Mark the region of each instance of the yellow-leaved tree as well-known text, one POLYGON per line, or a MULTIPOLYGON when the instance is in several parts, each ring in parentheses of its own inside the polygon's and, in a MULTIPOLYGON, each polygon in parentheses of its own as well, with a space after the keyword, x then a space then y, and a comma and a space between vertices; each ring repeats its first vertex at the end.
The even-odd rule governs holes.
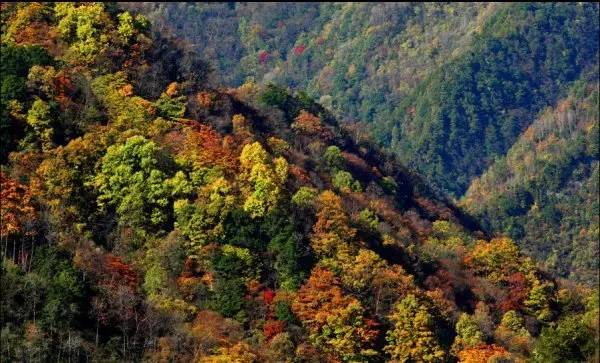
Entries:
POLYGON ((438 342, 435 332, 435 323, 434 318, 428 307, 413 294, 409 294, 397 304, 394 311, 389 318, 394 324, 393 328, 389 330, 386 339, 389 343, 384 349, 394 359, 404 362, 410 361, 421 362, 443 362, 446 355, 444 350, 438 342))
POLYGON ((288 162, 282 157, 272 158, 259 142, 255 142, 251 144, 245 145, 239 158, 241 172, 239 176, 242 191, 246 199, 243 206, 244 210, 253 218, 264 216, 270 210, 277 205, 281 194, 283 185, 287 179, 288 173, 288 162))

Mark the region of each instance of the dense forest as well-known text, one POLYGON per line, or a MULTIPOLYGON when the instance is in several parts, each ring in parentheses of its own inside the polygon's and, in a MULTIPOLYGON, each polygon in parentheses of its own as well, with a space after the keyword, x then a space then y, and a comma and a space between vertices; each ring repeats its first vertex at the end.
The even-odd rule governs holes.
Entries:
MULTIPOLYGON (((577 63, 563 81, 579 78, 566 92, 547 86, 564 100, 540 115, 507 153, 473 184, 463 201, 478 200, 482 209, 460 208, 424 175, 398 162, 398 155, 359 136, 326 102, 316 102, 311 92, 250 80, 235 86, 223 80, 236 74, 219 74, 227 64, 154 26, 148 17, 114 3, 2 3, 0 128, 2 134, 0 180, 1 213, 0 358, 2 362, 364 362, 593 362, 598 360, 598 290, 575 281, 558 279, 520 250, 515 239, 488 232, 494 228, 509 228, 516 239, 537 241, 543 226, 557 222, 538 203, 562 215, 560 233, 574 225, 586 226, 575 241, 563 234, 546 238, 561 241, 552 258, 562 258, 570 243, 585 246, 598 232, 598 223, 583 224, 597 217, 597 128, 598 79, 580 76, 586 65, 577 63), (519 160, 540 166, 537 173, 520 174, 519 160), (494 187, 506 192, 501 202, 492 197, 494 187), (545 170, 545 160, 559 158, 553 170, 545 170), (549 194, 539 183, 555 183, 549 194), (570 172, 556 176, 568 163, 570 172)), ((345 12, 364 5, 295 4, 287 10, 317 24, 327 22, 316 9, 345 12)), ((238 4, 213 4, 210 16, 226 22, 238 4)), ((597 5, 562 15, 589 30, 580 12, 597 11, 597 5)), ((478 5, 471 9, 481 20, 498 5, 478 5)), ((588 255, 572 255, 573 265, 585 272, 588 255)), ((459 43, 470 37, 467 24, 454 35, 459 43)))
MULTIPOLYGON (((599 11, 598 3, 270 3, 130 3, 125 6, 147 14, 161 31, 182 37, 220 71, 219 82, 236 88, 248 81, 266 85, 273 83, 307 93, 335 115, 357 139, 371 139, 393 153, 406 165, 422 173, 433 187, 458 199, 499 159, 506 158, 509 151, 548 107, 557 107, 578 81, 598 78, 599 11)), ((486 232, 510 235, 532 257, 544 261, 556 276, 597 282, 598 254, 593 252, 598 233, 594 232, 583 238, 577 237, 581 230, 597 224, 598 208, 594 206, 591 212, 579 213, 576 220, 566 221, 555 212, 553 219, 543 218, 555 231, 527 235, 523 228, 504 221, 483 222, 486 232)), ((571 176, 572 165, 563 161, 544 159, 537 162, 548 168, 559 167, 554 193, 572 196, 573 182, 582 182, 588 176, 571 176)), ((495 209, 492 198, 480 198, 478 203, 493 203, 488 206, 466 206, 469 210, 495 209)), ((554 135, 568 144, 571 140, 566 133, 554 135)), ((599 159, 597 153, 589 155, 590 159, 599 159)), ((545 198, 553 206, 558 202, 545 198)))
POLYGON ((574 280, 586 281, 592 285, 598 284, 599 223, 598 216, 599 167, 598 154, 599 150, 598 121, 598 80, 595 75, 591 80, 582 79, 575 84, 568 97, 558 102, 555 108, 548 108, 532 124, 511 148, 504 158, 499 159, 478 179, 472 183, 461 204, 491 229, 504 230, 513 238, 523 241, 522 245, 542 261, 546 261, 547 267, 558 271, 574 280))
POLYGON ((223 81, 234 86, 240 85, 249 77, 261 82, 272 82, 303 90, 344 117, 354 121, 374 123, 374 137, 397 152, 401 159, 431 177, 438 186, 459 196, 464 193, 473 177, 481 174, 495 157, 504 153, 544 106, 553 105, 568 84, 577 79, 582 70, 595 65, 598 51, 598 4, 523 3, 519 4, 369 3, 303 4, 269 4, 265 10, 262 4, 167 4, 147 3, 130 7, 142 9, 166 28, 184 36, 199 49, 217 58, 217 64, 228 77, 223 81))

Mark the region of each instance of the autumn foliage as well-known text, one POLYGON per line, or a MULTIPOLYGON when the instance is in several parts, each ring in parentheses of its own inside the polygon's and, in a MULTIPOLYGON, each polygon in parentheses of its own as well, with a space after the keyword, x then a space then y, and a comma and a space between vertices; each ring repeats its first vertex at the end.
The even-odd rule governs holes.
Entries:
MULTIPOLYGON (((294 11, 305 5, 286 4, 295 18, 280 21, 279 4, 262 5, 264 15, 218 22, 219 27, 234 22, 248 56, 238 63, 253 75, 236 91, 215 83, 220 79, 206 62, 220 47, 203 54, 154 28, 142 14, 122 8, 146 8, 145 4, 64 3, 2 3, 2 50, 0 116, 1 312, 0 356, 2 361, 249 362, 484 362, 491 359, 538 360, 558 356, 564 361, 590 360, 596 337, 598 303, 590 290, 555 280, 519 249, 517 240, 502 236, 490 237, 427 181, 370 142, 360 126, 341 128, 336 117, 340 103, 324 94, 319 104, 300 88, 289 89, 264 82, 277 79, 285 73, 262 74, 273 65, 313 67, 312 60, 343 35, 333 22, 326 33, 305 33, 304 38, 286 45, 286 62, 268 39, 282 37, 312 14, 294 11), (275 30, 264 24, 267 15, 278 26, 275 30)), ((362 71, 387 77, 386 70, 353 60, 323 67, 317 88, 359 84, 362 71)), ((258 5, 202 4, 200 13, 252 14, 258 5)), ((375 38, 386 25, 385 11, 372 11, 364 19, 374 23, 364 33, 375 38)), ((371 4, 330 4, 326 16, 339 7, 352 19, 371 4)), ((378 114, 378 106, 365 101, 354 105, 367 113, 378 114)), ((406 6, 428 21, 432 7, 406 6)), ((397 136, 412 132, 390 124, 397 136)), ((216 24, 200 22, 203 31, 211 32, 216 24)), ((419 31, 409 15, 405 27, 419 31)), ((402 40, 399 49, 414 47, 402 40)), ((361 99, 360 91, 347 97, 361 99)), ((390 122, 405 122, 390 115, 390 122)), ((423 114, 418 106, 412 117, 423 114)), ((574 105, 563 104, 561 113, 574 105)))
POLYGON ((237 166, 237 161, 233 150, 226 145, 222 137, 211 127, 207 125, 198 124, 194 128, 186 130, 183 136, 183 140, 173 140, 174 147, 179 150, 179 155, 192 163, 197 167, 217 165, 228 171, 234 171, 237 166))
POLYGON ((291 125, 292 130, 294 130, 302 134, 311 136, 315 136, 324 140, 330 140, 333 136, 329 129, 322 125, 322 122, 320 118, 302 109, 291 125))
POLYGON ((20 233, 31 234, 34 232, 31 228, 30 224, 34 221, 36 215, 32 199, 32 194, 27 186, 19 183, 15 180, 8 178, 4 173, 0 172, 0 201, 1 199, 0 208, 1 221, 0 236, 4 239, 11 235, 20 233))
POLYGON ((471 363, 488 362, 492 359, 510 359, 510 355, 508 351, 504 348, 500 346, 496 345, 490 345, 482 344, 477 346, 468 348, 458 353, 459 362, 464 363, 471 363))
POLYGON ((338 252, 347 252, 350 247, 350 243, 356 234, 356 230, 350 226, 349 219, 344 210, 341 198, 331 191, 325 191, 319 196, 318 205, 317 220, 313 228, 313 233, 311 237, 311 245, 316 253, 324 255, 333 255, 338 252))

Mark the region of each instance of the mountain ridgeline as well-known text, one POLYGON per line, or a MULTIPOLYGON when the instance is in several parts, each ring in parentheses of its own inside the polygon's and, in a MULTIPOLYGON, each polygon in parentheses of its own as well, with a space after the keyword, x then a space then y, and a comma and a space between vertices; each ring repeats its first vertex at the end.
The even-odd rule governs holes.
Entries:
MULTIPOLYGON (((494 216, 495 209, 466 209, 483 219, 481 225, 430 184, 430 180, 399 163, 397 156, 370 143, 352 127, 344 128, 336 111, 315 101, 309 93, 251 80, 236 87, 219 83, 235 74, 219 71, 238 58, 210 63, 210 53, 172 37, 131 8, 202 9, 204 5, 126 5, 110 3, 3 3, 1 22, 2 95, 0 108, 2 134, 1 185, 0 355, 2 362, 94 361, 159 362, 365 362, 406 361, 441 362, 531 361, 535 362, 594 361, 598 359, 598 293, 585 285, 554 278, 522 251, 511 237, 487 235, 482 227, 496 223, 523 227, 522 239, 534 233, 524 209, 545 201, 535 182, 554 176, 553 172, 502 179, 506 190, 528 178, 532 202, 516 213, 494 216)), ((593 175, 599 173, 593 144, 585 145, 597 124, 597 82, 582 78, 555 110, 549 110, 524 133, 523 147, 508 152, 508 160, 527 156, 526 147, 568 147, 555 139, 576 138, 579 143, 567 156, 578 161, 565 187, 557 181, 556 194, 565 189, 572 203, 593 194, 593 175), (552 136, 547 127, 554 122, 563 128, 552 136), (586 180, 586 191, 575 190, 580 180, 586 180)), ((288 12, 324 25, 330 22, 317 9, 349 15, 368 4, 293 4, 288 12)), ((253 4, 208 4, 212 24, 229 23, 238 9, 261 10, 253 4)), ((491 171, 464 197, 496 203, 487 181, 497 175, 491 171)), ((453 37, 466 44, 473 35, 466 18, 443 6, 451 25, 458 15, 462 26, 453 37)), ((455 5, 471 11, 480 22, 505 5, 455 5)), ((411 10, 406 25, 415 17, 429 21, 437 6, 402 5, 411 10)), ((252 29, 245 35, 260 34, 248 20, 240 21, 240 29, 252 29)), ((552 200, 556 209, 569 213, 561 199, 552 200)), ((590 225, 580 240, 594 235, 594 225, 590 225)), ((592 202, 582 219, 597 208, 592 202)))
POLYGON ((375 138, 395 151, 402 160, 413 165, 444 190, 461 197, 474 177, 480 175, 496 156, 504 154, 533 120, 542 108, 553 105, 582 71, 596 64, 598 49, 598 5, 589 3, 453 4, 436 3, 402 4, 268 4, 266 9, 260 4, 147 4, 129 5, 143 11, 165 28, 187 39, 202 52, 215 56, 214 63, 227 76, 226 83, 236 86, 242 84, 249 76, 260 82, 271 82, 307 91, 341 116, 353 121, 373 123, 375 138))

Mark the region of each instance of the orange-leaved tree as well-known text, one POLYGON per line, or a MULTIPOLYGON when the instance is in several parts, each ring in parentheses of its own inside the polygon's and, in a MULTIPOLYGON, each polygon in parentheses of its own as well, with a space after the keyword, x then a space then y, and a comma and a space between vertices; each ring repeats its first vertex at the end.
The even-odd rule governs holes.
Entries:
POLYGON ((341 198, 332 191, 326 190, 319 195, 318 204, 317 220, 313 227, 313 232, 311 238, 311 246, 316 253, 321 256, 333 256, 339 252, 348 252, 350 248, 350 244, 356 235, 356 230, 350 226, 350 222, 342 204, 341 198))
POLYGON ((378 335, 377 324, 374 320, 368 318, 364 309, 359 301, 353 297, 344 294, 341 288, 339 279, 330 271, 318 267, 313 270, 309 279, 300 289, 297 297, 292 306, 293 311, 310 333, 310 341, 320 350, 343 360, 363 359, 376 353, 369 349, 378 335))

